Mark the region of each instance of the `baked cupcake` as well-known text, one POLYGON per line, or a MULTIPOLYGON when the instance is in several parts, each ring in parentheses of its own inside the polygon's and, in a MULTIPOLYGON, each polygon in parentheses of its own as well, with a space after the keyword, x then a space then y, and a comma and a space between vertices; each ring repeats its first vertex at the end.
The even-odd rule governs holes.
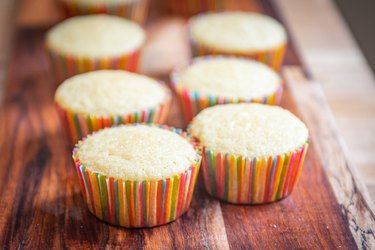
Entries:
POLYGON ((275 70, 279 70, 281 67, 287 42, 287 37, 286 32, 282 25, 272 18, 265 15, 247 12, 222 12, 220 13, 214 13, 202 14, 191 18, 189 25, 189 33, 194 56, 195 55, 220 54, 227 55, 233 55, 252 58, 259 61, 267 64, 275 70))
POLYGON ((180 130, 166 127, 160 127, 135 124, 104 129, 79 142, 73 152, 73 157, 81 184, 84 198, 91 213, 100 219, 112 224, 128 227, 150 227, 168 223, 176 219, 188 210, 193 193, 201 158, 185 133, 180 130))
POLYGON ((170 90, 156 80, 137 74, 119 70, 102 70, 82 74, 72 77, 63 82, 58 88, 55 94, 55 101, 61 114, 62 119, 72 143, 74 144, 81 138, 94 131, 117 124, 145 122, 150 123, 163 123, 167 116, 171 99, 171 95, 170 90))
POLYGON ((66 20, 52 28, 47 35, 46 41, 53 67, 55 70, 58 80, 63 80, 73 75, 90 71, 101 69, 123 69, 131 71, 137 71, 140 51, 145 41, 145 33, 140 26, 132 22, 119 17, 106 15, 88 15, 86 16, 74 17, 66 20))
POLYGON ((164 0, 168 9, 172 12, 176 14, 187 16, 209 11, 216 11, 223 10, 224 8, 224 0, 177 0, 179 1, 173 0, 164 0))
POLYGON ((282 81, 278 74, 266 65, 252 60, 240 58, 217 56, 207 56, 193 59, 189 64, 178 67, 171 73, 171 82, 180 100, 186 120, 189 121, 199 112, 207 107, 219 104, 232 103, 253 102, 269 104, 279 104, 282 93, 282 81))
POLYGON ((61 0, 62 3, 69 17, 70 16, 82 15, 93 14, 97 14, 101 13, 115 15, 123 17, 134 21, 139 23, 143 23, 147 16, 149 0, 61 0))
POLYGON ((189 132, 201 145, 202 153, 202 169, 206 190, 212 195, 220 199, 237 204, 257 204, 271 202, 282 199, 291 193, 299 178, 309 143, 308 129, 298 118, 288 111, 279 107, 260 104, 241 103, 243 104, 228 104, 207 108, 197 115, 190 125, 189 132))

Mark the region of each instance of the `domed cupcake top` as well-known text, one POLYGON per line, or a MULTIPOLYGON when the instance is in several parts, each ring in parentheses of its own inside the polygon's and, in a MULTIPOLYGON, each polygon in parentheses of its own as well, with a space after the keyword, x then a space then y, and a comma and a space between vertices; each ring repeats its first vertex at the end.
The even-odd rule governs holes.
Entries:
POLYGON ((255 61, 244 59, 227 57, 216 56, 212 57, 201 57, 194 60, 190 66, 175 75, 175 80, 177 85, 186 88, 190 91, 196 91, 202 94, 230 98, 241 98, 245 99, 260 98, 275 92, 281 85, 281 80, 277 73, 267 66, 261 63, 255 61))
POLYGON ((47 45, 52 49, 65 54, 83 57, 112 57, 131 52, 141 46, 144 42, 145 38, 145 34, 141 27, 135 23, 119 17, 100 14, 102 15, 89 15, 70 18, 60 23, 51 29, 47 35, 47 45))
POLYGON ((64 81, 58 88, 55 95, 55 101, 63 108, 76 113, 95 115, 123 115, 155 107, 166 101, 170 94, 169 90, 153 79, 141 75, 120 70, 101 70, 86 73, 74 76, 64 81))
POLYGON ((194 163, 198 156, 195 150, 188 140, 177 134, 166 129, 144 125, 138 125, 136 126, 124 126, 104 129, 89 137, 79 144, 76 156, 82 165, 107 176, 135 181, 140 180, 156 180, 168 178, 180 174, 188 169, 194 163))
POLYGON ((282 25, 272 18, 264 15, 247 12, 223 12, 219 13, 214 13, 199 15, 191 19, 191 38, 206 46, 228 52, 247 52, 272 49, 286 43, 287 38, 285 30, 282 25))
POLYGON ((260 104, 243 103, 241 104, 234 104, 220 105, 208 108, 204 110, 195 117, 191 124, 190 131, 193 137, 199 139, 201 145, 205 146, 209 149, 216 151, 249 157, 266 157, 280 155, 296 149, 302 146, 308 138, 308 130, 304 124, 298 118, 288 111, 280 107, 260 104))

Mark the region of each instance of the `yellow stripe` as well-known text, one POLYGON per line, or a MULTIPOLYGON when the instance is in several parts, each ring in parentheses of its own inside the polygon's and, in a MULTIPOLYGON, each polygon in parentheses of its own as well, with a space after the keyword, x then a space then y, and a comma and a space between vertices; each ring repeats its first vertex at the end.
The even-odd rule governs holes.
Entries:
POLYGON ((237 176, 236 159, 234 155, 229 155, 229 174, 228 193, 228 197, 229 201, 234 202, 236 202, 237 194, 237 189, 238 185, 237 176))
POLYGON ((123 195, 124 190, 123 185, 123 181, 121 180, 116 180, 118 181, 117 185, 118 189, 119 207, 119 219, 120 225, 125 226, 124 210, 124 193, 123 195))
POLYGON ((96 214, 100 219, 103 219, 101 204, 100 199, 100 195, 97 178, 95 173, 91 173, 90 176, 92 187, 94 199, 96 214))
POLYGON ((267 158, 263 158, 262 161, 262 165, 260 169, 259 177, 258 182, 259 180, 258 198, 258 202, 263 202, 263 199, 266 187, 266 183, 268 164, 268 160, 267 158))
POLYGON ((149 224, 150 215, 149 217, 150 212, 150 208, 149 210, 150 204, 150 184, 149 180, 146 184, 146 194, 145 201, 146 199, 146 204, 144 204, 146 207, 145 212, 146 217, 144 222, 146 226, 147 225, 149 224))
POLYGON ((279 162, 276 167, 277 167, 277 172, 275 173, 274 184, 274 188, 272 198, 272 200, 275 200, 276 198, 277 193, 279 184, 280 183, 280 179, 283 168, 284 161, 285 159, 285 155, 283 155, 278 158, 279 162))
POLYGON ((123 180, 121 186, 122 184, 123 194, 123 204, 124 210, 120 210, 124 212, 124 224, 125 226, 129 226, 130 225, 129 216, 129 208, 130 204, 127 203, 127 197, 126 186, 126 182, 124 181, 123 180))
POLYGON ((244 202, 250 202, 249 197, 249 191, 248 193, 250 182, 251 180, 249 179, 250 171, 250 161, 248 158, 244 158, 245 162, 244 163, 244 174, 243 189, 242 196, 241 200, 244 202))
POLYGON ((262 168, 263 164, 263 158, 259 158, 256 163, 256 169, 253 180, 254 180, 254 194, 253 201, 256 202, 258 201, 259 193, 258 195, 260 187, 259 182, 260 169, 262 168))
POLYGON ((92 116, 90 117, 92 121, 93 130, 96 131, 98 130, 99 124, 98 126, 98 121, 96 116, 92 116))
MULTIPOLYGON (((245 202, 246 193, 247 189, 244 189, 245 183, 244 175, 245 173, 245 158, 243 157, 241 157, 240 162, 238 167, 240 168, 240 176, 239 178, 240 182, 238 188, 238 192, 240 192, 239 201, 241 202, 245 202), (240 188, 241 185, 241 190, 240 188)), ((238 193, 237 196, 238 198, 238 193)))
POLYGON ((122 69, 126 69, 128 68, 127 64, 129 60, 128 61, 129 57, 127 54, 127 56, 123 56, 119 58, 119 68, 122 69))
POLYGON ((170 221, 170 217, 171 213, 170 214, 171 206, 172 195, 173 187, 173 180, 175 179, 171 178, 169 184, 168 193, 166 199, 167 199, 166 202, 166 208, 165 206, 166 211, 165 222, 166 222, 170 221))

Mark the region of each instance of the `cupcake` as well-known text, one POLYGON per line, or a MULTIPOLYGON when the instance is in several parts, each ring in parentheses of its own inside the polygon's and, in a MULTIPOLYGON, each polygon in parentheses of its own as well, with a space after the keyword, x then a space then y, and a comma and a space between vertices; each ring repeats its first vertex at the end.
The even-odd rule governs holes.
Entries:
POLYGON ((145 122, 158 123, 163 123, 166 119, 169 109, 171 98, 170 90, 156 80, 137 74, 119 70, 102 70, 82 74, 72 77, 63 82, 58 88, 55 94, 55 101, 70 139, 73 144, 86 135, 94 131, 117 124, 145 122))
POLYGON ((53 67, 55 70, 58 80, 63 80, 73 75, 90 71, 101 69, 123 69, 131 71, 137 71, 140 51, 145 41, 145 33, 140 26, 132 22, 119 17, 106 15, 88 15, 86 16, 74 17, 62 22, 54 27, 47 33, 46 44, 49 51, 53 67))
POLYGON ((189 23, 189 33, 194 55, 218 54, 239 56, 252 58, 268 65, 276 70, 280 70, 283 59, 287 41, 287 37, 286 32, 282 25, 272 18, 264 15, 247 12, 222 12, 220 13, 211 13, 199 15, 192 18, 189 23))
POLYGON ((201 158, 185 133, 165 126, 160 127, 135 124, 104 129, 79 142, 73 152, 73 157, 81 184, 84 198, 91 213, 100 219, 112 224, 128 227, 150 227, 168 223, 176 219, 188 210, 193 193, 201 158))
POLYGON ((202 171, 206 190, 210 194, 225 201, 237 204, 258 204, 276 201, 289 195, 298 181, 309 144, 309 137, 308 130, 304 124, 290 112, 277 106, 249 103, 229 104, 211 107, 204 110, 196 116, 190 125, 189 132, 198 142, 202 150, 202 171))
POLYGON ((147 15, 149 0, 61 0, 62 3, 68 15, 71 16, 103 13, 108 14, 120 16, 135 21, 139 23, 143 23, 146 19, 147 15))
POLYGON ((172 12, 176 14, 187 16, 209 11, 216 11, 223 10, 224 8, 224 0, 177 0, 179 1, 173 0, 164 0, 168 9, 172 12))
POLYGON ((171 77, 172 84, 180 100, 186 120, 189 121, 199 112, 207 107, 219 104, 232 103, 253 102, 269 104, 279 104, 282 93, 282 81, 278 74, 266 65, 252 60, 240 58, 217 56, 210 57, 206 56, 193 59, 190 64, 181 66, 177 68, 172 72, 171 77))

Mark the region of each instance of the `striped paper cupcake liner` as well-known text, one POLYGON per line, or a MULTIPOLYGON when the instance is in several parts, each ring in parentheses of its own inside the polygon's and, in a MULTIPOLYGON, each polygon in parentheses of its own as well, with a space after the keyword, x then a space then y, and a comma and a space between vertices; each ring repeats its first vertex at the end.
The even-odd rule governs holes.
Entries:
MULTIPOLYGON (((201 156, 198 153, 195 162, 185 172, 166 179, 156 180, 133 181, 110 177, 94 171, 91 171, 89 166, 83 166, 76 155, 80 145, 77 145, 73 152, 73 158, 79 178, 84 199, 90 212, 100 219, 112 224, 131 228, 138 227, 152 227, 172 222, 188 210, 192 198, 201 160, 201 156)), ((170 130, 188 139, 187 134, 181 130, 162 125, 158 127, 170 130)))
POLYGON ((115 125, 134 123, 153 123, 160 124, 164 122, 167 118, 169 111, 171 100, 171 95, 170 90, 165 87, 168 92, 167 96, 164 102, 155 107, 135 112, 122 115, 99 115, 81 114, 70 111, 65 109, 56 103, 57 108, 59 112, 61 120, 64 125, 67 135, 70 141, 71 145, 75 145, 78 141, 87 135, 95 131, 108 127, 115 125))
POLYGON ((134 21, 140 23, 144 23, 147 17, 149 2, 149 0, 118 1, 116 3, 112 1, 103 1, 100 3, 80 3, 79 1, 71 0, 62 0, 61 2, 68 16, 72 16, 92 14, 107 14, 120 16, 134 21))
MULTIPOLYGON (((283 83, 273 92, 268 95, 256 98, 230 98, 219 96, 199 93, 198 91, 192 91, 183 86, 179 85, 181 73, 186 66, 182 67, 176 67, 171 74, 171 82, 172 86, 175 91, 180 102, 185 119, 189 123, 199 112, 208 107, 221 104, 238 103, 259 103, 271 105, 276 105, 280 104, 283 91, 283 83)), ((219 58, 223 56, 204 56, 193 59, 189 64, 190 65, 200 60, 209 60, 213 58, 219 58)))
POLYGON ((266 157, 257 157, 251 158, 225 153, 216 152, 205 147, 202 148, 202 171, 205 187, 208 193, 220 199, 231 203, 240 204, 259 204, 277 201, 289 195, 297 183, 300 175, 308 148, 310 142, 307 140, 304 145, 297 149, 281 155, 266 157))
POLYGON ((168 9, 174 13, 177 14, 187 16, 194 15, 202 12, 223 10, 224 8, 224 0, 178 0, 180 1, 172 0, 165 0, 168 9))
POLYGON ((224 51, 204 45, 192 37, 191 30, 192 22, 197 19, 205 15, 206 14, 201 14, 189 20, 188 27, 189 38, 193 56, 216 55, 222 55, 243 57, 255 60, 263 63, 269 66, 273 69, 279 72, 281 69, 286 51, 287 45, 286 43, 282 44, 279 46, 272 49, 259 51, 237 52, 232 52, 224 51))
POLYGON ((141 48, 139 48, 127 54, 122 55, 115 57, 97 58, 81 57, 77 57, 68 54, 60 53, 48 47, 47 45, 48 50, 51 63, 52 63, 53 70, 59 83, 68 78, 74 75, 91 71, 99 70, 104 69, 120 69, 129 71, 134 72, 138 72, 139 64, 141 48))

